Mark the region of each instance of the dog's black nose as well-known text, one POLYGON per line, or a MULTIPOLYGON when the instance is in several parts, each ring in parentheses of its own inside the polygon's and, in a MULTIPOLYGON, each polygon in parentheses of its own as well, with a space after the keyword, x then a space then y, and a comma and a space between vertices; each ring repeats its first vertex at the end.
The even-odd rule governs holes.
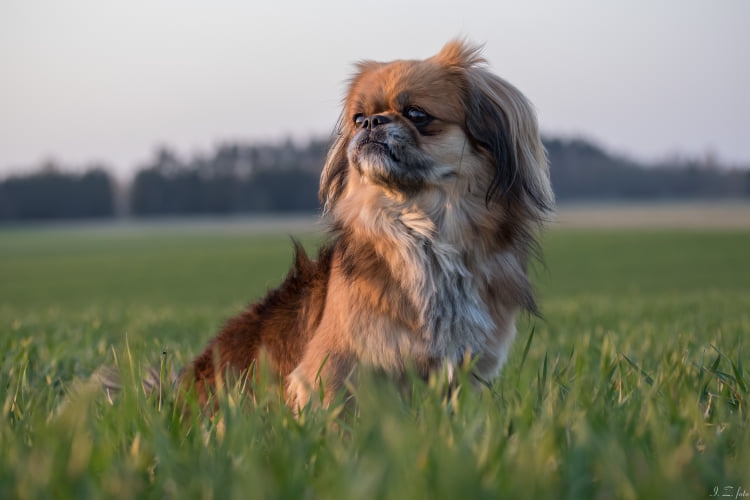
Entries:
POLYGON ((373 115, 365 117, 361 117, 357 122, 362 129, 371 129, 391 122, 391 119, 384 115, 373 115))

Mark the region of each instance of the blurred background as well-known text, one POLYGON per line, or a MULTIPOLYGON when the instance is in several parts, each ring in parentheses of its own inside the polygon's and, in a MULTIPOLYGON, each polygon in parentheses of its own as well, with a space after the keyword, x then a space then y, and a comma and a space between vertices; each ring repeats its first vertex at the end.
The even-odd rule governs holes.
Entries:
POLYGON ((536 106, 550 160, 554 188, 561 205, 670 203, 733 204, 750 201, 750 69, 746 53, 750 43, 750 3, 742 0, 604 3, 591 0, 510 2, 381 1, 376 3, 280 1, 269 2, 136 0, 127 2, 3 0, 0 11, 0 222, 74 219, 316 212, 318 178, 336 122, 345 83, 358 59, 428 58, 452 37, 461 36, 483 44, 490 68, 519 87, 536 106))

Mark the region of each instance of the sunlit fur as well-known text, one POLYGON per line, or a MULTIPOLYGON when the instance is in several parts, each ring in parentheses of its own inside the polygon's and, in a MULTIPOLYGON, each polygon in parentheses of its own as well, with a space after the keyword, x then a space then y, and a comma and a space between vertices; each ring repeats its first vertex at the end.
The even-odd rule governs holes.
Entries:
POLYGON ((535 235, 555 206, 544 152, 533 107, 516 88, 488 71, 478 48, 462 41, 451 41, 436 55, 426 60, 401 60, 388 63, 365 61, 358 64, 345 99, 337 137, 329 153, 321 178, 320 195, 331 237, 316 261, 309 261, 298 248, 297 263, 285 282, 268 297, 229 322, 192 366, 190 379, 199 387, 212 386, 228 367, 245 372, 262 351, 285 384, 286 398, 294 408, 307 403, 313 390, 323 389, 325 403, 338 392, 357 365, 370 366, 399 377, 411 366, 424 376, 439 368, 451 371, 466 358, 474 359, 476 376, 489 380, 498 374, 515 333, 515 318, 521 310, 537 312, 527 267, 536 250, 535 235))

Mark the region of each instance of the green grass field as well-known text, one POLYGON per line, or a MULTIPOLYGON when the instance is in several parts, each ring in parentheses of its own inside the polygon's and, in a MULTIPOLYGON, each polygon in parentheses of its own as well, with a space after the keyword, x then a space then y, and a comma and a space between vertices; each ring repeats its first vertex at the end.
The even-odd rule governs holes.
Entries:
MULTIPOLYGON (((196 417, 184 422, 170 403, 146 399, 137 380, 146 368, 164 362, 178 368, 201 350, 226 318, 279 282, 289 265, 292 247, 285 235, 163 225, 115 227, 0 228, 0 498, 152 497, 157 498, 452 498, 703 498, 728 494, 737 499, 750 492, 750 461, 748 345, 743 341, 750 331, 750 231, 623 229, 615 231, 555 228, 544 239, 545 266, 536 270, 543 318, 524 318, 507 365, 490 387, 446 393, 437 381, 415 383, 407 395, 378 377, 365 376, 355 392, 355 404, 305 412, 296 420, 270 390, 251 400, 232 387, 222 399, 223 430, 196 417), (124 390, 111 405, 100 389, 84 384, 89 375, 101 364, 117 364, 124 375, 124 390)), ((320 236, 297 234, 312 249, 320 236)))

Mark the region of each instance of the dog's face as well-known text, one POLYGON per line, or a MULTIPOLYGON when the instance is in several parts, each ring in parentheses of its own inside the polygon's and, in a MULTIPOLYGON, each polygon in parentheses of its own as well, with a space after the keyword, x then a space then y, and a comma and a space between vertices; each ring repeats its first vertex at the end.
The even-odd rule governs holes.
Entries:
POLYGON ((448 186, 457 179, 467 141, 463 128, 465 120, 465 109, 461 100, 463 83, 458 75, 451 74, 446 67, 433 61, 408 62, 401 61, 388 64, 363 64, 359 77, 354 81, 348 96, 342 120, 346 120, 345 129, 348 138, 347 159, 350 167, 367 182, 380 185, 387 190, 415 193, 431 187, 448 186))
POLYGON ((327 211, 332 209, 351 183, 377 188, 383 195, 402 200, 430 197, 449 203, 457 197, 464 200, 471 199, 498 213, 496 202, 502 202, 505 211, 521 212, 524 219, 541 219, 554 203, 547 170, 546 156, 540 140, 534 112, 522 94, 512 86, 484 69, 478 48, 459 42, 449 42, 437 55, 425 60, 402 60, 386 63, 367 61, 357 65, 358 71, 351 81, 340 120, 339 136, 331 150, 322 176, 320 194, 327 211))

